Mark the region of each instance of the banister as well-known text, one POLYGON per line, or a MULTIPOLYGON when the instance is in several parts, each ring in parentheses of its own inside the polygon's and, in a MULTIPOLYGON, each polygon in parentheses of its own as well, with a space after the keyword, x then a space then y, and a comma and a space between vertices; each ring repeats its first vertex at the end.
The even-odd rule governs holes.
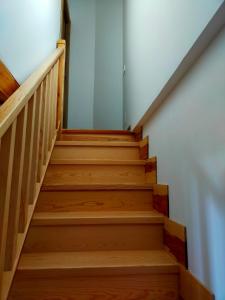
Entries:
POLYGON ((0 138, 2 137, 14 120, 18 115, 34 93, 37 88, 41 83, 51 68, 64 52, 64 48, 58 48, 52 53, 42 65, 42 66, 35 71, 16 91, 0 108, 0 138))
POLYGON ((22 249, 29 227, 39 194, 45 174, 56 139, 58 131, 61 130, 63 115, 65 63, 65 41, 61 40, 57 43, 57 48, 47 59, 15 92, 0 108, 0 300, 5 300, 7 299, 22 249))

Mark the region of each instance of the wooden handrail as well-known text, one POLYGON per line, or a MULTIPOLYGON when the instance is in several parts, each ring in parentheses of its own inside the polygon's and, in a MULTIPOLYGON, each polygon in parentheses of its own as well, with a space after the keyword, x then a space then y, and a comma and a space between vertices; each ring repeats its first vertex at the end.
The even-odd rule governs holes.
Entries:
POLYGON ((61 129, 63 109, 65 62, 65 41, 59 40, 58 47, 39 69, 32 74, 25 82, 0 108, 0 300, 6 300, 17 266, 19 258, 25 239, 48 164, 52 150, 54 146, 57 134, 61 129))

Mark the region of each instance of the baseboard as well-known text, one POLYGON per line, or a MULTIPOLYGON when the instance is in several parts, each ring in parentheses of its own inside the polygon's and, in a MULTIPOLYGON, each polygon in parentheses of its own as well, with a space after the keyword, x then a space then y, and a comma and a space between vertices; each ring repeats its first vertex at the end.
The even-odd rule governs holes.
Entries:
POLYGON ((190 299, 197 300, 214 300, 215 298, 213 294, 200 282, 191 274, 191 272, 186 269, 182 266, 180 266, 179 287, 180 300, 192 300, 190 299))

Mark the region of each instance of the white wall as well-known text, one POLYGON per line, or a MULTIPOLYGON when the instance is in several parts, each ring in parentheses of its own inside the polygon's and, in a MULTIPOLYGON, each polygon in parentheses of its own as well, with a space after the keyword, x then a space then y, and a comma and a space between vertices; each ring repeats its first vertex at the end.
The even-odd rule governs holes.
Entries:
POLYGON ((123 0, 96 0, 96 37, 95 60, 95 87, 94 110, 94 128, 99 129, 122 129, 123 125, 123 76, 122 72, 123 68, 123 0))
POLYGON ((187 226, 189 265, 190 270, 216 294, 216 300, 225 300, 225 287, 224 283, 225 273, 225 183, 225 51, 225 28, 222 32, 175 90, 164 103, 161 108, 144 127, 144 134, 150 136, 150 154, 158 156, 158 182, 163 183, 168 183, 170 187, 170 214, 173 219, 187 226))
POLYGON ((70 77, 68 123, 68 128, 111 129, 122 129, 123 125, 123 107, 122 88, 123 84, 122 77, 123 58, 122 37, 123 33, 122 8, 122 0, 69 0, 72 22, 72 27, 70 57, 70 77))
POLYGON ((69 90, 68 113, 68 128, 93 128, 93 118, 94 96, 94 83, 95 61, 95 32, 96 0, 70 0, 69 2, 72 26, 71 27, 71 37, 70 60, 70 75, 69 90))
POLYGON ((124 34, 125 38, 124 47, 124 56, 126 68, 126 74, 124 83, 125 119, 125 128, 132 124, 132 128, 138 122, 164 86, 204 28, 215 12, 223 0, 155 0, 151 1, 147 0, 124 0, 124 13, 125 17, 124 24, 125 29, 124 34))
POLYGON ((56 43, 60 36, 60 23, 61 1, 59 0, 7 0, 0 0, 0 58, 7 66, 13 74, 16 79, 21 83, 41 64, 56 47, 56 43))

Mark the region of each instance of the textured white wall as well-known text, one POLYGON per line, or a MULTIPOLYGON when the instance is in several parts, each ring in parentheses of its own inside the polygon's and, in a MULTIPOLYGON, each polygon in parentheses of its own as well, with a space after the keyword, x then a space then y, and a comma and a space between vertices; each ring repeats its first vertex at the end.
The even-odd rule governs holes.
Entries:
POLYGON ((94 128, 99 129, 123 129, 123 49, 123 0, 96 0, 96 37, 95 60, 95 87, 94 110, 94 128))
POLYGON ((130 125, 134 126, 141 118, 169 79, 213 15, 223 0, 155 0, 151 1, 147 0, 124 0, 125 11, 124 34, 125 38, 124 47, 125 47, 124 56, 126 68, 126 74, 124 83, 125 121, 125 127, 130 125))
POLYGON ((160 183, 168 183, 170 187, 170 213, 172 218, 187 226, 189 263, 190 270, 216 294, 216 300, 225 300, 225 287, 224 283, 225 273, 225 183, 225 52, 225 28, 218 37, 173 92, 150 121, 144 126, 144 133, 150 136, 150 154, 158 156, 158 179, 160 183))
POLYGON ((60 24, 61 0, 0 0, 0 58, 7 66, 13 74, 16 79, 21 83, 39 66, 56 47, 56 43, 60 36, 60 24))

